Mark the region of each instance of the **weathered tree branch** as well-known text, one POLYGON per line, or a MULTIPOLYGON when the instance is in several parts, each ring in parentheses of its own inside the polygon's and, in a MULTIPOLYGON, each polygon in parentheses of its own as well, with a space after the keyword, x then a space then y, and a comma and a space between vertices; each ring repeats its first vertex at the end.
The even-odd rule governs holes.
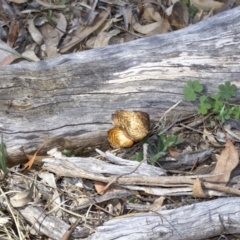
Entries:
POLYGON ((104 223, 103 226, 98 227, 93 235, 88 239, 94 240, 103 239, 110 240, 114 239, 123 240, 127 239, 130 240, 143 240, 141 239, 150 240, 166 240, 170 239, 173 240, 180 240, 205 239, 223 234, 240 234, 240 198, 220 198, 212 201, 203 202, 181 207, 176 209, 145 213, 135 214, 130 214, 129 216, 116 218, 104 223))
MULTIPOLYGON (((20 212, 23 216, 30 224, 32 226, 33 224, 33 226, 39 235, 44 235, 49 237, 52 239, 57 240, 62 239, 65 233, 69 230, 70 226, 60 219, 54 216, 55 215, 47 214, 43 213, 43 209, 39 207, 29 205, 24 208, 21 209, 20 212)), ((77 230, 74 231, 73 236, 76 236, 72 239, 77 239, 87 237, 89 234, 89 229, 83 226, 83 227, 79 226, 77 230)))
MULTIPOLYGON (((79 151, 85 151, 89 147, 100 147, 104 150, 107 145, 106 131, 111 127, 110 115, 118 109, 142 110, 149 113, 152 120, 157 121, 164 111, 183 98, 182 92, 187 80, 192 79, 199 79, 206 87, 206 91, 215 91, 219 83, 230 80, 240 88, 239 72, 240 66, 240 7, 237 7, 179 31, 155 36, 119 45, 115 45, 83 52, 66 55, 54 59, 33 63, 20 63, 15 65, 0 67, 0 129, 3 134, 10 160, 17 162, 25 158, 20 149, 22 145, 26 152, 33 152, 43 141, 41 136, 56 137, 62 136, 72 141, 71 148, 79 147, 79 151)), ((193 110, 193 106, 188 103, 183 103, 175 110, 179 113, 185 113, 193 110)))

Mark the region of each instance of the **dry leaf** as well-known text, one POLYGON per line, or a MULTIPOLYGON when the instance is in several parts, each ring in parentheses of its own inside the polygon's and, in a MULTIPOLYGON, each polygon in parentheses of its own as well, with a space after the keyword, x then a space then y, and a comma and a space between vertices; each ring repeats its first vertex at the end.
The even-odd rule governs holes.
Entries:
POLYGON ((107 190, 103 191, 107 184, 107 183, 96 181, 95 180, 94 185, 96 190, 98 194, 102 195, 106 193, 107 192, 113 191, 109 188, 107 190))
POLYGON ((19 4, 21 4, 27 2, 29 0, 8 0, 8 2, 13 2, 19 4))
POLYGON ((225 3, 217 2, 219 1, 209 0, 190 0, 191 4, 193 5, 200 10, 207 11, 215 10, 220 9, 223 5, 225 3))
POLYGON ((228 10, 234 7, 233 6, 235 3, 236 5, 236 0, 229 0, 225 3, 224 3, 222 7, 213 13, 216 13, 214 14, 228 10))
POLYGON ((162 18, 159 12, 152 3, 147 3, 145 4, 144 5, 144 11, 141 19, 143 20, 141 21, 153 22, 151 21, 157 22, 161 21, 162 18))
POLYGON ((133 15, 132 7, 129 5, 122 7, 119 6, 119 11, 123 18, 124 24, 125 29, 128 30, 129 28, 130 23, 132 26, 136 21, 133 15))
POLYGON ((61 217, 62 215, 62 211, 59 206, 60 206, 61 202, 60 194, 59 193, 57 189, 56 181, 53 173, 45 172, 39 172, 38 175, 42 180, 44 182, 53 189, 53 193, 51 201, 51 205, 50 205, 52 210, 50 211, 54 211, 57 216, 61 217))
POLYGON ((112 199, 110 200, 109 200, 105 208, 111 215, 119 216, 121 213, 123 209, 123 207, 119 199, 112 199))
POLYGON ((19 21, 15 19, 14 18, 11 22, 8 36, 7 44, 11 47, 13 47, 14 44, 18 36, 19 30, 19 21))
POLYGON ((218 147, 223 146, 217 142, 213 134, 206 129, 204 125, 203 136, 203 138, 205 141, 210 142, 213 146, 218 147))
POLYGON ((66 30, 67 24, 67 22, 65 16, 61 13, 54 13, 52 19, 53 21, 57 23, 56 27, 49 23, 47 19, 40 17, 35 19, 35 25, 37 21, 38 23, 40 32, 42 33, 44 40, 44 44, 41 48, 44 53, 48 58, 52 58, 58 56, 59 54, 56 47, 58 45, 61 38, 64 34, 66 30))
POLYGON ((108 3, 110 5, 124 6, 128 4, 124 1, 120 0, 101 0, 101 2, 108 3))
POLYGON ((45 145, 44 143, 34 154, 28 162, 24 164, 24 167, 20 170, 22 171, 26 170, 24 169, 30 170, 36 158, 38 153, 45 145))
POLYGON ((115 36, 120 33, 120 30, 116 29, 113 30, 108 32, 103 32, 99 33, 97 37, 95 38, 94 47, 94 48, 106 46, 108 45, 110 39, 114 36, 115 36))
POLYGON ((156 28, 148 33, 146 36, 150 36, 163 33, 171 32, 172 30, 171 26, 168 20, 168 18, 164 18, 162 24, 160 25, 156 28))
POLYGON ((109 31, 109 29, 111 29, 113 24, 116 23, 121 22, 121 19, 113 18, 106 20, 105 23, 100 26, 98 30, 96 30, 96 34, 101 33, 99 32, 109 31))
POLYGON ((106 20, 108 16, 111 11, 111 8, 109 7, 108 6, 107 10, 108 11, 104 10, 99 14, 91 25, 84 28, 84 30, 82 30, 82 26, 79 27, 76 31, 75 35, 70 42, 67 43, 60 48, 60 53, 64 53, 68 51, 87 37, 92 33, 98 29, 106 20))
POLYGON ((154 201, 154 203, 150 206, 149 210, 152 211, 157 211, 162 207, 163 203, 166 198, 163 196, 160 197, 154 201))
POLYGON ((50 24, 48 23, 47 23, 40 27, 40 30, 44 39, 44 45, 42 45, 41 49, 47 57, 48 58, 52 58, 56 57, 60 55, 57 51, 57 49, 56 47, 59 42, 60 38, 60 35, 57 29, 50 24))
POLYGON ((94 45, 97 37, 95 36, 90 37, 86 42, 85 45, 87 49, 95 48, 94 47, 94 45))
MULTIPOLYGON (((36 156, 33 164, 35 165, 36 164, 41 164, 43 159, 49 156, 46 156, 48 155, 44 156, 36 156)), ((33 155, 25 154, 25 156, 26 156, 28 160, 32 159, 33 155)))
POLYGON ((170 15, 170 20, 171 26, 177 28, 175 29, 180 29, 186 27, 188 25, 189 15, 187 6, 183 3, 183 2, 179 1, 175 3, 173 7, 171 17, 170 15))
POLYGON ((205 198, 207 197, 202 188, 202 185, 200 180, 199 177, 197 177, 193 185, 192 192, 193 190, 193 195, 194 197, 205 198))
POLYGON ((22 53, 22 56, 32 60, 33 61, 40 61, 40 59, 38 58, 33 50, 26 50, 26 51, 22 53))
POLYGON ((180 155, 181 154, 172 147, 168 147, 168 151, 169 153, 172 157, 176 157, 180 155))
POLYGON ((16 55, 10 55, 6 57, 0 62, 0 66, 9 65, 17 59, 21 59, 22 58, 16 55))
POLYGON ((222 152, 216 164, 216 166, 212 173, 210 174, 214 175, 218 175, 210 178, 208 178, 205 180, 212 182, 217 182, 217 183, 226 185, 230 178, 231 173, 233 169, 237 166, 239 162, 239 158, 238 153, 235 147, 230 140, 227 140, 225 148, 222 152))
POLYGON ((49 186, 54 189, 57 189, 57 187, 54 175, 53 173, 45 172, 39 172, 38 175, 42 180, 44 182, 49 186))
POLYGON ((26 190, 22 192, 17 193, 15 196, 10 198, 10 203, 11 203, 13 207, 20 207, 24 206, 30 202, 32 198, 33 193, 33 189, 34 185, 32 182, 30 189, 26 190))
POLYGON ((49 9, 64 9, 68 6, 64 5, 56 4, 57 5, 48 3, 46 1, 36 0, 37 3, 49 9))
POLYGON ((151 23, 152 24, 142 25, 136 22, 137 23, 133 24, 133 29, 138 32, 142 34, 147 34, 155 29, 160 26, 161 26, 161 25, 163 21, 161 20, 162 21, 151 23))
POLYGON ((32 19, 30 20, 28 20, 28 30, 33 40, 39 45, 41 45, 43 41, 43 37, 42 35, 35 26, 34 24, 34 20, 32 19))

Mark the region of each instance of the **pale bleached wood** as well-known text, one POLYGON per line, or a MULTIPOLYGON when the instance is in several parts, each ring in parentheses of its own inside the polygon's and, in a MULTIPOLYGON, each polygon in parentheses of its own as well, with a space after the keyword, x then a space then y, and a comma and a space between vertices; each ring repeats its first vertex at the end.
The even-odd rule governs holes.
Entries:
MULTIPOLYGON (((198 79, 204 84, 206 91, 211 92, 217 89, 219 83, 230 80, 240 88, 239 72, 240 66, 240 6, 233 9, 216 15, 197 24, 175 32, 145 38, 131 42, 62 56, 54 59, 32 63, 20 63, 15 65, 0 67, 0 130, 3 134, 10 160, 16 162, 25 158, 19 147, 23 146, 26 152, 33 152, 44 141, 39 137, 44 136, 52 137, 63 136, 73 141, 72 148, 79 147, 79 151, 90 151, 87 147, 104 149, 108 147, 106 133, 111 126, 111 114, 118 109, 143 110, 150 114, 152 121, 158 121, 163 112, 180 100, 183 100, 183 89, 188 79, 198 79)), ((192 104, 184 102, 174 110, 176 114, 189 112, 196 108, 192 104)))
POLYGON ((141 239, 148 240, 192 240, 205 239, 223 234, 240 234, 240 198, 218 198, 220 199, 203 202, 181 207, 176 209, 146 213, 132 214, 123 217, 115 218, 103 224, 103 226, 98 227, 93 235, 88 238, 90 240, 97 240, 101 239, 108 240, 143 240, 141 239))
MULTIPOLYGON (((153 195, 164 196, 193 195, 192 188, 196 178, 206 179, 212 175, 173 176, 164 176, 164 172, 160 168, 142 163, 131 161, 124 166, 117 165, 118 159, 121 165, 126 161, 117 157, 114 159, 115 165, 93 158, 68 158, 64 157, 62 158, 47 158, 43 159, 44 164, 43 167, 44 169, 54 173, 58 176, 72 177, 76 177, 98 181, 104 182, 108 184, 115 184, 119 185, 123 188, 136 191, 141 191, 153 195)), ((234 189, 230 187, 226 187, 221 185, 204 182, 203 187, 206 191, 204 192, 210 196, 226 196, 226 193, 240 195, 240 191, 238 189, 234 189)), ((114 158, 110 153, 104 154, 112 159, 114 158)))
MULTIPOLYGON (((61 158, 46 158, 42 161, 45 163, 44 167, 50 167, 54 165, 58 167, 58 166, 62 166, 68 169, 76 171, 78 169, 79 171, 86 172, 100 176, 117 176, 121 175, 138 176, 145 176, 156 177, 165 175, 165 171, 158 167, 153 166, 148 164, 144 162, 140 163, 136 161, 131 161, 123 159, 116 157, 121 162, 120 166, 115 160, 115 164, 110 163, 97 159, 91 157, 87 158, 77 157, 63 157, 61 158)), ((114 155, 110 153, 107 153, 109 157, 111 154, 113 159, 114 155)))
MULTIPOLYGON (((38 207, 30 205, 26 207, 19 210, 23 217, 26 219, 30 226, 34 226, 33 227, 36 231, 38 235, 42 235, 47 236, 53 240, 57 240, 61 239, 70 227, 70 225, 66 223, 59 218, 58 218, 51 214, 47 214, 45 213, 43 208, 38 207)), ((79 226, 77 229, 76 228, 72 234, 76 237, 73 239, 83 238, 88 236, 90 231, 89 228, 83 226, 79 226)))

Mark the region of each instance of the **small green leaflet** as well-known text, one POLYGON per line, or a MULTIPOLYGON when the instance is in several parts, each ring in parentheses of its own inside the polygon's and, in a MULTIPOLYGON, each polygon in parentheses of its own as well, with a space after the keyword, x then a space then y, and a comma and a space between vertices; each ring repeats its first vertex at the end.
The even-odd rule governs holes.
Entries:
POLYGON ((220 84, 218 88, 220 90, 219 93, 222 98, 226 100, 228 100, 232 97, 235 97, 237 94, 237 88, 235 84, 231 84, 231 83, 232 82, 229 81, 225 82, 225 84, 220 84))
POLYGON ((187 86, 184 89, 184 93, 186 100, 195 101, 197 97, 196 93, 199 93, 203 91, 203 87, 199 82, 198 80, 193 80, 195 81, 190 80, 187 82, 187 86))

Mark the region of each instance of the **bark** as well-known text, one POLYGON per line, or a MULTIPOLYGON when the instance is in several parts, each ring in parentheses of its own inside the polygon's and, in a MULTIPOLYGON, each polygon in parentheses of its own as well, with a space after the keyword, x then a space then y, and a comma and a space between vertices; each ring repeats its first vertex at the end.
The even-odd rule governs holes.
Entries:
POLYGON ((213 175, 211 173, 202 175, 178 176, 166 176, 165 171, 160 168, 148 164, 143 161, 139 163, 140 162, 126 160, 115 156, 109 152, 100 154, 103 156, 110 162, 103 161, 93 158, 89 158, 73 157, 69 158, 65 157, 44 158, 43 161, 44 162, 43 169, 56 174, 58 176, 62 176, 74 178, 82 178, 106 183, 107 185, 105 190, 109 187, 116 184, 113 189, 117 188, 131 190, 145 192, 143 193, 158 196, 171 196, 194 195, 194 191, 199 195, 200 190, 197 186, 197 179, 200 179, 201 183, 201 191, 204 191, 206 197, 221 196, 226 196, 226 194, 232 194, 240 196, 240 190, 236 189, 232 183, 228 186, 208 182, 208 178, 212 179, 213 175))
MULTIPOLYGON (((43 209, 39 207, 29 205, 29 206, 26 207, 19 210, 23 217, 27 220, 31 227, 33 227, 36 231, 38 235, 43 235, 47 236, 52 239, 56 240, 63 239, 68 239, 62 237, 69 231, 71 226, 55 216, 51 214, 45 214, 43 209)), ((73 238, 70 239, 77 239, 87 237, 89 234, 89 228, 83 226, 79 226, 72 234, 73 238)))
POLYGON ((240 198, 220 198, 215 200, 193 204, 175 209, 137 214, 129 214, 129 216, 115 218, 105 223, 101 226, 97 228, 95 233, 87 239, 94 240, 102 239, 109 240, 115 239, 122 240, 143 240, 141 239, 150 240, 166 240, 164 239, 179 240, 206 239, 223 234, 240 234, 240 198))
MULTIPOLYGON (((158 121, 162 114, 179 100, 183 100, 183 89, 188 79, 197 79, 205 85, 206 91, 213 92, 217 89, 218 84, 228 80, 240 87, 239 73, 240 63, 240 24, 239 20, 240 14, 240 6, 231 10, 216 15, 197 24, 175 32, 145 38, 132 42, 66 55, 56 58, 35 63, 22 62, 15 65, 0 67, 0 131, 3 133, 10 161, 17 162, 25 158, 20 148, 22 146, 27 153, 33 152, 43 142, 42 137, 56 137, 56 143, 63 142, 63 147, 66 147, 66 142, 60 136, 70 140, 69 148, 78 148, 78 152, 82 154, 90 148, 100 147, 103 151, 108 147, 106 133, 111 126, 110 115, 118 109, 141 110, 149 113, 152 121, 158 121)), ((191 112, 195 107, 189 103, 183 102, 174 110, 174 114, 191 112)))

